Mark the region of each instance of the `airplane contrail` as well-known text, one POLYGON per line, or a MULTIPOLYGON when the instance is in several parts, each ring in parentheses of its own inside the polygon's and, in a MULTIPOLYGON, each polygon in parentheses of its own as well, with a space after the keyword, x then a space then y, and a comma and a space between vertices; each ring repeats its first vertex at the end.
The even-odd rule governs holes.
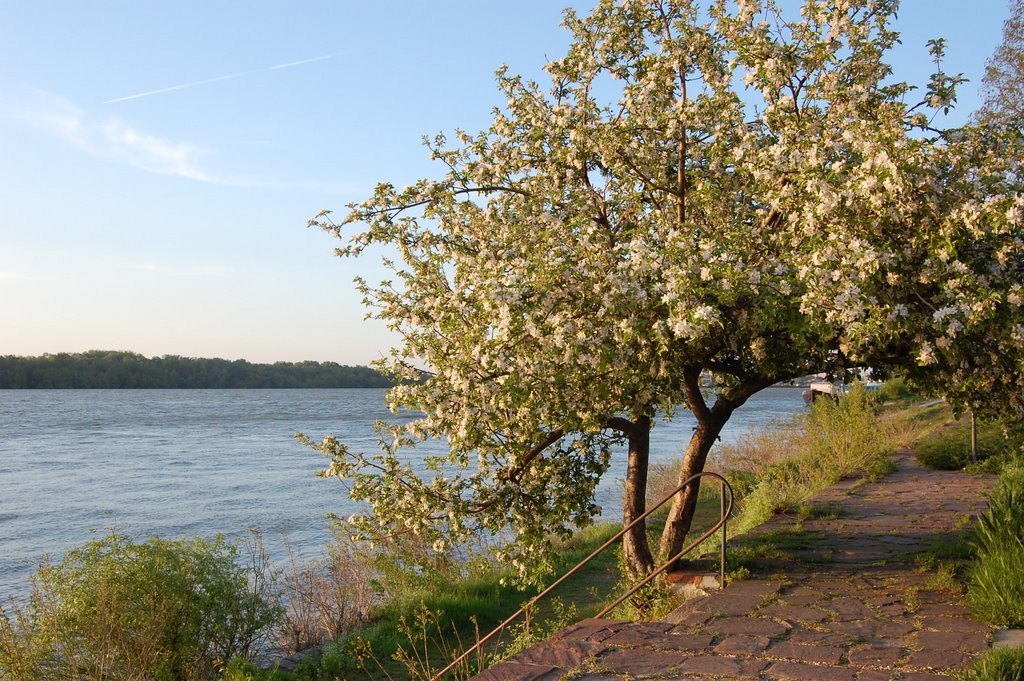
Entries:
POLYGON ((333 53, 307 59, 279 64, 268 67, 210 78, 139 93, 107 100, 103 104, 110 104, 194 87, 207 84, 234 79, 259 73, 288 68, 333 58, 338 53, 333 53))

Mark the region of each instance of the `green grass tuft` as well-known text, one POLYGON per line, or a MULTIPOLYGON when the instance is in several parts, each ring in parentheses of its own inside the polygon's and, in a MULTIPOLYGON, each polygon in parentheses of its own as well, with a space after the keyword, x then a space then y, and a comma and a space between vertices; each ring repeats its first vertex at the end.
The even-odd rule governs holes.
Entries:
POLYGON ((957 681, 1024 681, 1024 646, 1015 648, 995 648, 988 651, 975 660, 971 668, 967 670, 953 672, 953 678, 957 681))
POLYGON ((972 609, 977 616, 995 624, 1007 626, 1024 626, 1024 467, 1010 467, 1002 473, 990 497, 989 509, 976 521, 974 544, 977 555, 976 561, 969 571, 968 593, 972 609))

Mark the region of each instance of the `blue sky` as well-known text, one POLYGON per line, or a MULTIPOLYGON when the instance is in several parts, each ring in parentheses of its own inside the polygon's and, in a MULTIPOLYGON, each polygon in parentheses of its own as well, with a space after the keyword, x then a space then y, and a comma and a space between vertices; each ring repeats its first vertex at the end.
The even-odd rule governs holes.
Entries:
MULTIPOLYGON (((561 56, 569 40, 559 25, 562 0, 392 2, 228 0, 195 2, 0 0, 0 355, 105 349, 266 361, 330 360, 358 365, 379 357, 393 340, 378 322, 366 321, 351 279, 356 274, 379 279, 375 263, 334 258, 331 238, 304 225, 316 212, 365 198, 379 180, 402 185, 439 172, 428 164, 420 138, 459 127, 474 131, 488 126, 490 109, 502 101, 494 86, 493 71, 504 62, 512 71, 538 77, 545 59, 561 56)), ((904 0, 897 25, 905 43, 889 57, 899 78, 924 84, 932 66, 924 45, 931 36, 948 38, 947 69, 968 76, 953 123, 961 121, 978 105, 977 90, 986 60, 1000 39, 1006 0, 904 0)), ((581 12, 593 3, 573 2, 581 12)))

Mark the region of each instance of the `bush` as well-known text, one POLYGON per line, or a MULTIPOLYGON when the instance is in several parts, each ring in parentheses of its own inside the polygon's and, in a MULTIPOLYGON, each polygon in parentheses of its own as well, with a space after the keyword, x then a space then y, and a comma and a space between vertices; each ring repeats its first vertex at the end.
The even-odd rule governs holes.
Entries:
POLYGON ((902 377, 896 377, 884 382, 872 395, 875 402, 882 404, 907 400, 915 396, 915 395, 902 377))
POLYGON ((0 677, 14 681, 43 681, 71 679, 151 679, 155 681, 199 681, 218 678, 231 658, 249 658, 258 652, 277 622, 281 611, 272 593, 271 576, 265 555, 257 543, 250 545, 251 565, 240 565, 237 545, 200 539, 163 540, 155 537, 143 544, 114 533, 69 552, 59 564, 42 566, 33 578, 31 599, 25 607, 14 604, 0 616, 0 677))

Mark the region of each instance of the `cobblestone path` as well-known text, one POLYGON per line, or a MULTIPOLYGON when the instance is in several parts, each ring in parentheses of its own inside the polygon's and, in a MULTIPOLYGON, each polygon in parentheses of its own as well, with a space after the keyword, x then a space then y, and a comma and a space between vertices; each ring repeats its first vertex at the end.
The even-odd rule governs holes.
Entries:
POLYGON ((952 541, 969 517, 982 511, 993 478, 924 469, 908 454, 900 454, 895 472, 877 483, 844 480, 816 497, 814 503, 836 509, 835 518, 799 521, 781 515, 738 541, 736 545, 784 540, 787 548, 750 578, 730 584, 725 590, 688 601, 662 621, 640 623, 587 619, 474 677, 479 681, 553 681, 560 678, 591 681, 649 677, 698 681, 713 679, 819 681, 936 681, 950 678, 947 672, 969 665, 972 658, 988 648, 992 627, 970 619, 960 595, 930 587, 934 573, 921 572, 914 557, 937 543, 952 541))

